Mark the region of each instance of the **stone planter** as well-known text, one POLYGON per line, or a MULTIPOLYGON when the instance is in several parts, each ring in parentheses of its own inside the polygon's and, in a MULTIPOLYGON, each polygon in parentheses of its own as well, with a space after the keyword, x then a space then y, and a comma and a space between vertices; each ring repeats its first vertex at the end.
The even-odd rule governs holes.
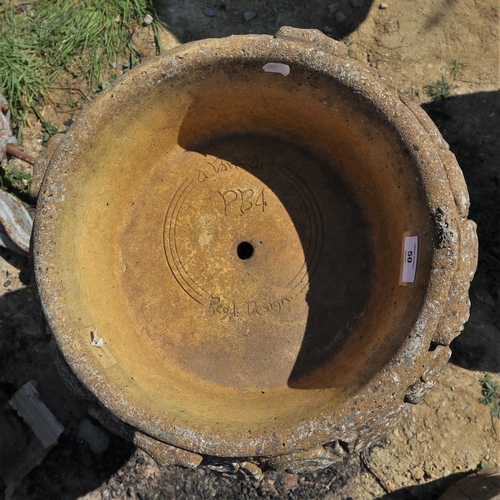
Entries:
POLYGON ((468 287, 477 264, 475 224, 467 219, 468 196, 462 173, 438 131, 424 112, 371 69, 347 57, 346 48, 317 32, 282 27, 276 36, 252 35, 200 41, 178 47, 135 68, 104 92, 39 162, 33 194, 41 183, 33 240, 36 291, 66 379, 77 392, 92 401, 92 411, 110 429, 135 442, 162 464, 207 465, 222 470, 242 469, 259 479, 261 464, 278 469, 305 471, 327 466, 348 452, 361 449, 391 429, 405 403, 417 403, 436 381, 450 354, 449 344, 468 318, 468 287))

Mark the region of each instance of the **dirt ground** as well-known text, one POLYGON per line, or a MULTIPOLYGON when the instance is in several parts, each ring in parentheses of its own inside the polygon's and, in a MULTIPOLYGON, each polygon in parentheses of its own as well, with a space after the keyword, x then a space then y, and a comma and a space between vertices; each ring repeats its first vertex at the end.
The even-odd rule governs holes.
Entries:
MULTIPOLYGON (((480 241, 480 264, 471 288, 471 316, 462 334, 452 343, 453 355, 439 382, 420 405, 407 407, 398 427, 367 452, 370 470, 357 454, 334 466, 313 474, 301 475, 267 472, 261 484, 251 483, 241 476, 229 477, 208 471, 157 466, 145 453, 110 433, 87 415, 87 408, 65 386, 57 374, 49 352, 49 338, 38 326, 35 306, 29 290, 30 274, 27 260, 0 249, 0 390, 9 395, 30 380, 36 380, 41 397, 66 428, 54 450, 8 495, 14 499, 81 499, 92 500, 116 498, 147 499, 259 498, 366 500, 436 499, 458 479, 476 469, 479 464, 500 465, 500 419, 490 416, 490 408, 477 402, 482 390, 478 380, 487 373, 500 382, 500 156, 499 3, 495 0, 388 0, 385 8, 368 0, 306 1, 227 0, 206 2, 191 0, 155 0, 156 13, 167 23, 169 33, 164 36, 165 46, 199 39, 246 33, 273 33, 283 25, 318 29, 348 45, 350 56, 374 67, 422 105, 436 123, 464 171, 471 195, 471 218, 477 222, 480 241), (110 440, 104 452, 94 453, 80 431, 83 418, 97 426, 101 440, 110 440), (425 86, 445 80, 450 84, 450 95, 443 100, 431 100, 425 86)), ((75 95, 60 93, 46 107, 44 116, 63 129, 77 112, 66 104, 75 95)), ((22 148, 36 156, 43 148, 40 129, 36 125, 26 130, 22 148)), ((145 57, 153 51, 150 28, 141 28, 139 47, 145 57)), ((85 98, 79 94, 81 108, 88 104, 85 98)))

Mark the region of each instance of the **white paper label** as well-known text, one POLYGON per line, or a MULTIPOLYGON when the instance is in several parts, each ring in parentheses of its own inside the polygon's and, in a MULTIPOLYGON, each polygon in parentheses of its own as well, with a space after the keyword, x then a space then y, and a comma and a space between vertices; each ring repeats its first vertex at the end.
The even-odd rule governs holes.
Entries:
POLYGON ((91 345, 95 347, 101 348, 104 344, 104 343, 103 339, 99 337, 97 327, 93 330, 92 335, 91 345))
POLYGON ((276 73, 280 73, 284 76, 287 76, 290 72, 290 67, 286 64, 270 62, 263 66, 264 71, 269 72, 276 73))
POLYGON ((409 236, 404 238, 403 261, 402 274, 401 281, 404 283, 414 283, 416 274, 417 267, 418 251, 418 236, 409 236))

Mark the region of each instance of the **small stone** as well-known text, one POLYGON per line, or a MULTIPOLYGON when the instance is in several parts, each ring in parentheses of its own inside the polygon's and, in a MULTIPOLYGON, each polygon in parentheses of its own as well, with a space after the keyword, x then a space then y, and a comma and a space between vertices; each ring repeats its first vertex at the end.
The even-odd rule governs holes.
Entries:
POLYGON ((4 287, 6 288, 10 286, 12 282, 10 281, 12 280, 8 280, 4 282, 4 287))
POLYGON ((143 20, 143 25, 146 26, 151 25, 153 21, 153 17, 149 14, 146 14, 143 20))
POLYGON ((384 10, 388 8, 389 6, 389 4, 384 2, 379 4, 379 9, 384 10))
POLYGON ((328 6, 329 12, 333 14, 335 12, 340 8, 340 4, 338 3, 333 3, 328 6))
POLYGON ((345 20, 347 16, 343 13, 339 11, 336 15, 336 20, 340 23, 341 23, 345 20))
POLYGON ((298 486, 298 476, 297 474, 293 474, 287 473, 283 480, 285 489, 288 493, 288 491, 296 489, 298 486))
POLYGON ((104 452, 108 447, 110 442, 108 437, 104 431, 97 425, 92 424, 88 419, 85 418, 80 421, 77 432, 77 436, 81 439, 86 441, 91 449, 95 454, 100 454, 104 452))
POLYGON ((209 7, 204 7, 203 10, 204 15, 208 17, 215 17, 217 14, 217 12, 215 8, 209 7))
POLYGON ((247 22, 255 18, 256 16, 256 14, 254 12, 250 11, 245 11, 243 14, 243 15, 245 22, 247 22))
POLYGON ((323 28, 323 32, 326 33, 331 33, 333 32, 333 28, 331 26, 325 25, 323 28))

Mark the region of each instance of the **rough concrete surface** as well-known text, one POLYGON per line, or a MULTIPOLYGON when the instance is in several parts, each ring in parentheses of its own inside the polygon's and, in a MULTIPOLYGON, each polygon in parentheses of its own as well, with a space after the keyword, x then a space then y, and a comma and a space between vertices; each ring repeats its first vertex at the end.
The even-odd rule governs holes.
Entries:
MULTIPOLYGON (((373 66, 399 86, 402 92, 421 104, 437 125, 463 169, 471 197, 470 219, 477 221, 480 244, 479 267, 471 289, 471 317, 462 334, 452 343, 452 358, 435 387, 418 406, 406 406, 401 422, 387 437, 377 442, 363 459, 355 455, 313 474, 267 473, 260 484, 248 480, 243 473, 230 477, 203 470, 193 471, 176 467, 158 467, 148 456, 103 428, 111 443, 100 455, 78 432, 84 418, 99 426, 88 414, 86 405, 72 394, 59 379, 49 352, 49 338, 38 326, 34 304, 27 286, 30 279, 28 262, 3 250, 1 254, 0 339, 0 390, 11 395, 27 380, 37 380, 40 397, 67 429, 42 465, 33 470, 13 491, 13 498, 244 498, 437 499, 446 488, 482 463, 499 464, 499 420, 490 416, 488 407, 477 402, 481 394, 479 379, 488 373, 498 380, 499 366, 499 238, 499 147, 494 131, 500 127, 498 77, 498 6, 493 2, 459 3, 399 2, 382 9, 375 3, 339 2, 338 6, 324 2, 205 2, 159 2, 155 7, 180 42, 235 33, 273 33, 282 25, 316 28, 338 38, 343 36, 352 57, 373 66), (424 87, 443 78, 450 82, 451 96, 431 102, 424 87), (204 7, 214 8, 216 16, 207 16, 204 7), (454 80, 453 67, 461 69, 454 80), (245 12, 257 14, 251 18, 245 12)), ((35 155, 39 150, 38 135, 27 133, 22 148, 35 155)), ((60 114, 60 124, 68 117, 60 114)), ((51 111, 58 120, 53 104, 51 111)))

